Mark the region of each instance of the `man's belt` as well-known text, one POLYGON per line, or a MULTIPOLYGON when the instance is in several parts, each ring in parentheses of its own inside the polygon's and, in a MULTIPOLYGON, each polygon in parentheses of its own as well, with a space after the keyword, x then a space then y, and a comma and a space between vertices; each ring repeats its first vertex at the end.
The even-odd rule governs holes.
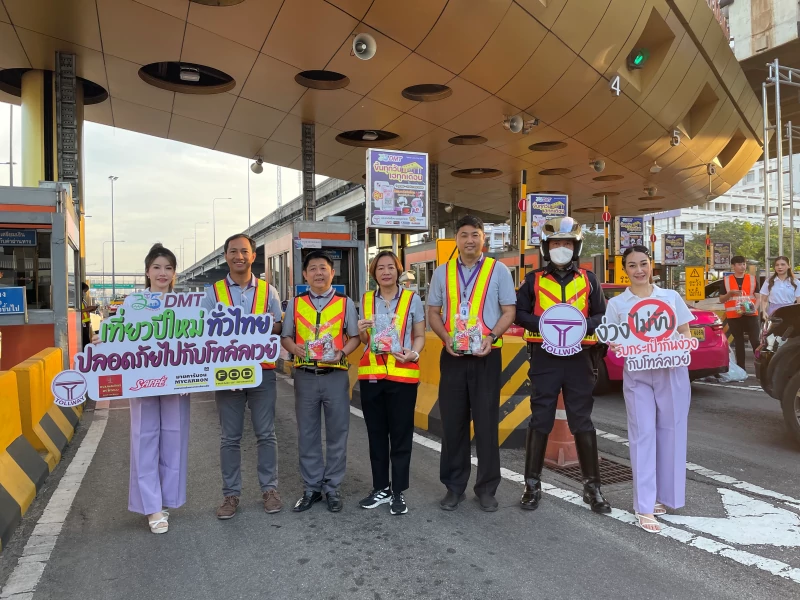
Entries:
POLYGON ((297 368, 306 372, 316 375, 324 375, 330 373, 338 369, 330 368, 324 368, 305 366, 297 367, 297 368))

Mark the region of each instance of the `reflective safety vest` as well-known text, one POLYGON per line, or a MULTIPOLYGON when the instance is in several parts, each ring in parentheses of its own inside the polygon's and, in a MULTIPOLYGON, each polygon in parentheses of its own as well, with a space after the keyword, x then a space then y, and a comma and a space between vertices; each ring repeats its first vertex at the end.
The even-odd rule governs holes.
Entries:
MULTIPOLYGON (((755 302, 753 286, 753 277, 749 274, 745 274, 740 288, 734 274, 726 276, 727 290, 741 290, 743 296, 750 296, 755 302)), ((727 319, 733 319, 745 316, 738 313, 737 308, 737 297, 731 297, 724 305, 727 319)))
MULTIPOLYGON (((294 302, 294 319, 295 343, 303 349, 307 340, 316 340, 322 334, 330 333, 333 339, 334 347, 339 350, 344 349, 345 337, 344 325, 347 297, 335 291, 329 302, 322 310, 318 312, 311 299, 308 291, 295 297, 294 302), (322 324, 328 326, 326 331, 320 332, 318 327, 322 324)), ((347 358, 344 354, 338 363, 308 360, 304 357, 294 356, 294 367, 306 366, 324 368, 333 368, 346 370, 350 367, 347 358)))
MULTIPOLYGON (((264 314, 268 313, 269 288, 266 282, 260 279, 256 279, 256 288, 250 313, 254 315, 264 314)), ((227 278, 217 281, 214 285, 214 289, 216 301, 226 306, 233 306, 233 303, 227 278)), ((263 362, 261 366, 264 370, 275 369, 275 363, 263 362)))
POLYGON ((86 310, 86 301, 84 300, 83 299, 81 303, 82 307, 82 322, 83 324, 90 323, 91 321, 90 313, 86 310))
MULTIPOLYGON (((358 367, 358 380, 375 380, 386 379, 406 383, 417 383, 419 379, 419 364, 410 362, 398 364, 393 355, 389 354, 374 354, 368 345, 365 350, 358 367)), ((413 297, 416 293, 408 289, 401 291, 396 308, 396 319, 395 323, 401 342, 404 340, 413 297)), ((375 291, 367 291, 362 298, 362 314, 364 319, 368 320, 372 319, 375 312, 375 291)))
MULTIPOLYGON (((483 318, 483 310, 487 298, 490 280, 495 266, 496 260, 488 257, 484 258, 475 282, 469 299, 470 305, 469 321, 478 323, 484 336, 489 335, 492 330, 485 325, 483 318)), ((450 336, 456 328, 456 316, 459 315, 462 298, 461 282, 458 273, 458 259, 451 259, 446 266, 446 300, 448 304, 447 318, 443 325, 450 336)), ((497 348, 502 347, 503 343, 502 335, 492 346, 497 348)))
MULTIPOLYGON (((586 269, 579 269, 573 279, 563 284, 558 281, 554 275, 545 271, 536 271, 534 282, 534 304, 532 312, 535 316, 540 316, 549 308, 555 305, 564 303, 569 304, 580 310, 585 317, 589 317, 589 304, 590 284, 586 269)), ((526 330, 523 336, 524 340, 530 343, 542 343, 542 337, 540 333, 526 330)), ((581 345, 593 345, 597 343, 596 336, 592 334, 583 338, 581 345)))

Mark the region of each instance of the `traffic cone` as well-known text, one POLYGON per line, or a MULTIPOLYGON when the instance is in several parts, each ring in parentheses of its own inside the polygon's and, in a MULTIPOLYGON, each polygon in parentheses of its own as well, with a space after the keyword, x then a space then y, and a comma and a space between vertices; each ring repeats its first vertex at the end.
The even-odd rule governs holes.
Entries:
POLYGON ((578 464, 578 457, 574 438, 570 431, 568 426, 563 396, 560 392, 559 394, 554 425, 549 437, 545 455, 545 463, 549 465, 563 467, 578 464))

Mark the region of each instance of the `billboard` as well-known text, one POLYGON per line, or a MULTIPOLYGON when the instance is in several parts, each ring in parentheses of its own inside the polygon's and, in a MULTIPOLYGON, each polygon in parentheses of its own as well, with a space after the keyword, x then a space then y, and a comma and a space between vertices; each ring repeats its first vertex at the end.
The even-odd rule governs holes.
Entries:
POLYGON ((685 234, 668 234, 662 236, 663 243, 662 250, 663 264, 672 266, 684 264, 685 258, 685 234))
POLYGON ((367 149, 367 180, 367 221, 370 228, 418 232, 427 231, 429 227, 429 195, 428 180, 429 174, 427 153, 373 149, 367 149))
POLYGON ((644 217, 638 216, 629 217, 623 216, 619 216, 615 218, 615 229, 616 233, 615 242, 616 254, 622 254, 627 248, 638 245, 644 245, 645 236, 644 235, 644 217))
POLYGON ((713 242, 712 246, 713 258, 713 268, 716 270, 726 270, 731 268, 732 246, 730 242, 713 242))
POLYGON ((568 215, 568 195, 549 195, 527 194, 527 224, 528 237, 527 244, 531 246, 539 246, 541 242, 541 233, 542 227, 546 221, 553 218, 564 217, 568 215))

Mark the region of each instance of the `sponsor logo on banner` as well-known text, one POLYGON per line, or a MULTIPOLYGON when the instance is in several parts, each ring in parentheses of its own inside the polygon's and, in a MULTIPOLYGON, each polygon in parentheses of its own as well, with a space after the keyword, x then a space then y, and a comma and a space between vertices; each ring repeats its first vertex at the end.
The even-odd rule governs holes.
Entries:
POLYGON ((138 379, 133 387, 128 388, 131 391, 137 391, 142 389, 157 388, 162 388, 166 386, 167 378, 165 375, 160 378, 148 379, 138 379))
POLYGON ((51 386, 51 391, 54 397, 54 402, 56 405, 69 408, 82 404, 86 399, 86 395, 88 388, 88 384, 86 378, 80 373, 76 371, 69 370, 61 372, 54 377, 51 386))
POLYGON ((557 304, 544 311, 540 318, 540 331, 543 341, 542 346, 545 351, 557 356, 568 356, 576 354, 581 351, 581 341, 585 336, 587 328, 586 319, 580 310, 569 304, 557 304))
POLYGON ((203 387, 207 387, 209 384, 209 378, 208 373, 192 373, 188 374, 176 375, 174 386, 175 389, 183 389, 203 387))
POLYGON ((674 309, 666 302, 652 298, 639 300, 630 310, 625 321, 619 324, 608 323, 606 316, 596 330, 596 336, 600 342, 620 344, 616 355, 625 359, 625 368, 629 371, 649 370, 687 366, 691 363, 691 351, 696 349, 699 343, 696 338, 682 336, 677 331, 677 323, 674 309))
POLYGON ((99 387, 99 398, 104 398, 119 397, 123 395, 123 385, 122 374, 118 375, 112 375, 100 376, 98 377, 99 387))
POLYGON ((246 366, 242 367, 236 367, 216 368, 214 376, 216 387, 240 387, 244 385, 251 385, 255 384, 255 377, 256 369, 251 366, 246 366))

